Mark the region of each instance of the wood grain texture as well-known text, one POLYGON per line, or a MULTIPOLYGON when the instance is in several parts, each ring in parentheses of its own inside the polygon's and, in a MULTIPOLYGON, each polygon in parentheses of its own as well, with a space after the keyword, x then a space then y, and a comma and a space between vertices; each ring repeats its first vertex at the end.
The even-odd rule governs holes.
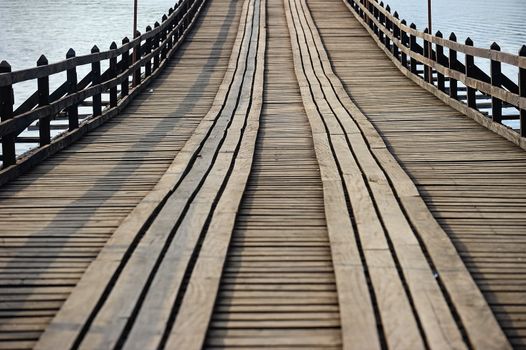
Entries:
POLYGON ((211 0, 186 45, 151 91, 140 96, 123 115, 0 191, 0 281, 0 348, 75 349, 357 349, 505 349, 522 344, 526 298, 523 291, 522 236, 514 230, 521 227, 523 192, 520 177, 525 156, 514 147, 459 115, 401 76, 339 0, 211 0), (487 142, 497 149, 487 153, 487 142), (493 186, 498 176, 503 185, 493 186))

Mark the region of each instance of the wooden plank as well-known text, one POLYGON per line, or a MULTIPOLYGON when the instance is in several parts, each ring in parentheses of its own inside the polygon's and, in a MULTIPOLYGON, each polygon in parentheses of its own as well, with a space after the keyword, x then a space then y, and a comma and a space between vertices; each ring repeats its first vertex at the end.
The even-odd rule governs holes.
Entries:
MULTIPOLYGON (((320 329, 326 334, 330 327, 336 341, 333 346, 341 344, 336 289, 323 208, 322 185, 316 160, 308 120, 303 110, 290 56, 292 50, 283 37, 287 35, 286 21, 281 1, 267 1, 268 20, 266 24, 268 36, 264 101, 260 129, 252 171, 236 222, 232 239, 206 341, 206 348, 213 348, 213 344, 229 344, 232 340, 230 335, 248 326, 254 329, 236 333, 237 345, 245 344, 251 348, 259 348, 268 345, 271 338, 275 348, 284 348, 295 343, 302 348, 312 348, 325 344, 320 329), (329 321, 320 313, 304 316, 314 307, 321 311, 330 311, 335 317, 329 321), (244 321, 224 323, 224 319, 244 321), (301 340, 299 334, 311 334, 301 340), (322 270, 317 266, 323 261, 322 270), (283 238, 287 238, 286 244, 282 244, 283 238)), ((188 313, 193 310, 188 303, 188 313)))

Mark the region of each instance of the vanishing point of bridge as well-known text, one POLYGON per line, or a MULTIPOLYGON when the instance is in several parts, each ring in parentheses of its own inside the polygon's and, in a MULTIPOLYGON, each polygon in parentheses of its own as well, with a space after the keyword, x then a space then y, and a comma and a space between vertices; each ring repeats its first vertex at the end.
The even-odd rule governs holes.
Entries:
POLYGON ((90 55, 78 56, 71 49, 66 61, 50 64, 42 56, 36 68, 12 72, 7 62, 0 63, 0 131, 3 167, 0 178, 0 349, 447 349, 526 349, 526 142, 526 47, 517 56, 500 52, 496 43, 490 50, 457 43, 453 34, 447 39, 419 31, 376 2, 364 0, 183 0, 152 28, 103 52, 95 47, 90 55), (13 100, 13 89, 21 81, 34 81, 38 91, 20 104, 13 100), (63 72, 66 81, 50 91, 50 76, 63 72), (516 67, 518 81, 502 73, 502 64, 516 67), (484 58, 492 67, 489 75, 475 64, 484 58), (83 78, 80 67, 88 68, 83 78))

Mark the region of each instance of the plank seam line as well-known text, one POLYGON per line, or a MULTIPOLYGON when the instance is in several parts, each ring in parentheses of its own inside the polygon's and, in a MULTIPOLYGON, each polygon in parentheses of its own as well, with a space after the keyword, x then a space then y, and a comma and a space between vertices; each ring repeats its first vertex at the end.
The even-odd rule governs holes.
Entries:
MULTIPOLYGON (((223 182, 221 197, 215 204, 214 208, 209 217, 203 238, 203 245, 196 262, 196 267, 190 276, 188 285, 191 289, 193 285, 214 279, 214 275, 210 275, 208 265, 216 263, 220 265, 219 277, 223 274, 227 254, 230 244, 234 227, 230 226, 221 233, 218 229, 208 232, 209 227, 219 221, 223 228, 225 224, 221 219, 221 214, 226 214, 232 219, 232 223, 236 222, 236 218, 251 170, 251 166, 254 156, 255 143, 259 129, 259 119, 261 112, 261 99, 263 92, 263 79, 265 46, 266 34, 264 28, 264 23, 261 19, 267 17, 264 8, 257 15, 257 29, 258 37, 255 48, 253 77, 250 89, 251 96, 244 121, 243 132, 236 147, 235 156, 230 165, 228 180, 223 182), (217 248, 217 236, 222 233, 226 235, 223 247, 224 251, 210 251, 217 248), (249 155, 247 165, 238 157, 241 152, 249 155), (209 261, 211 255, 221 254, 218 261, 209 261), (228 190, 236 196, 233 202, 229 202, 228 190), (237 181, 241 174, 241 184, 237 181), (206 256, 200 258, 203 251, 206 256), (252 128, 245 132, 248 126, 252 128), (241 148, 244 144, 247 147, 241 148)), ((177 311, 173 325, 167 325, 166 330, 170 331, 167 335, 167 343, 169 348, 199 349, 203 346, 211 320, 215 302, 218 295, 221 278, 217 278, 208 291, 203 301, 200 293, 193 293, 187 298, 181 301, 180 309, 171 311, 174 316, 177 311), (197 329, 193 328, 192 336, 185 328, 186 324, 182 324, 181 317, 191 318, 196 314, 195 305, 205 302, 207 312, 199 322, 197 329), (190 338, 190 345, 184 337, 190 338), (206 301, 212 302, 206 306, 206 301)), ((264 1, 261 1, 259 8, 263 7, 264 1)))
MULTIPOLYGON (((379 332, 380 347, 385 350, 388 349, 385 335, 385 331, 382 320, 377 300, 377 296, 373 286, 367 262, 365 258, 364 250, 362 241, 359 235, 359 230, 356 222, 353 208, 348 191, 344 190, 343 192, 348 208, 348 213, 352 219, 351 222, 355 230, 354 232, 354 236, 356 240, 360 255, 363 265, 364 273, 368 282, 369 292, 371 296, 371 300, 374 311, 379 332)), ((327 139, 339 174, 343 179, 343 170, 340 162, 335 156, 336 152, 333 142, 329 136, 327 139)), ((367 187, 377 214, 385 232, 385 227, 379 214, 377 206, 370 191, 370 187, 368 186, 367 181, 364 181, 367 187)), ((324 127, 327 134, 329 134, 329 129, 325 120, 321 118, 324 127)), ((318 104, 315 104, 318 112, 321 116, 322 113, 318 104)), ((314 100, 314 93, 311 87, 309 87, 311 94, 314 100)), ((333 107, 329 105, 330 110, 334 113, 333 107)), ((397 264, 397 270, 400 276, 399 266, 397 264)), ((361 176, 366 180, 365 176, 362 172, 361 176)), ((408 293, 407 288, 404 288, 407 295, 408 293)), ((352 148, 350 148, 353 155, 354 155, 352 148)), ((359 165, 360 169, 363 168, 359 165)))
MULTIPOLYGON (((208 215, 204 226, 201 232, 197 247, 201 247, 207 236, 210 224, 213 218, 216 213, 216 209, 232 176, 236 163, 240 160, 236 159, 238 155, 245 136, 245 131, 249 121, 248 117, 252 110, 253 99, 250 98, 244 123, 241 129, 241 136, 236 146, 233 157, 226 176, 222 183, 213 205, 208 215)), ((172 308, 170 318, 165 328, 159 348, 163 350, 168 341, 172 327, 172 326, 176 324, 179 311, 187 290, 188 284, 179 291, 179 292, 172 308)), ((194 251, 192 258, 193 262, 188 266, 185 272, 185 276, 189 281, 194 271, 195 265, 200 257, 201 249, 196 252, 194 251)), ((250 96, 253 97, 255 83, 255 79, 252 79, 250 96)), ((259 44, 259 39, 256 45, 256 51, 258 50, 259 44)), ((240 93, 237 100, 239 100, 240 93)), ((252 25, 254 27, 254 21, 252 25)))
MULTIPOLYGON (((450 308, 456 323, 461 334, 469 349, 473 349, 473 345, 468 336, 464 325, 459 315, 457 307, 452 302, 450 294, 445 287, 441 276, 438 272, 434 262, 431 258, 428 250, 409 216, 398 195, 395 198, 407 221, 413 231, 426 258, 426 260, 432 270, 436 275, 437 282, 450 308)), ((429 349, 429 344, 424 332, 420 318, 416 310, 415 305, 401 267, 398 256, 395 252, 393 256, 395 260, 397 268, 405 289, 410 301, 411 307, 417 319, 419 329, 423 337, 426 348, 429 349)), ((372 156, 384 174, 392 190, 397 193, 393 181, 380 161, 377 156, 373 151, 369 141, 364 134, 361 126, 358 122, 357 124, 372 156)), ((339 102, 347 111, 350 117, 352 113, 347 109, 341 100, 340 96, 335 89, 331 82, 331 86, 339 102)), ((379 212, 377 202, 371 192, 370 184, 366 181, 367 186, 377 212, 379 212)), ((348 95, 349 99, 354 103, 356 108, 365 116, 365 114, 351 95, 348 95)), ((386 235, 391 251, 394 251, 392 240, 388 235, 386 235)), ((379 214, 379 218, 385 231, 387 232, 383 218, 379 214)), ((352 153, 355 154, 353 149, 347 136, 346 138, 352 153)), ((309 4, 306 5, 310 12, 309 4)), ((358 165, 362 171, 362 165, 358 165)), ((398 161, 394 154, 394 158, 398 161)), ((325 67, 322 68, 325 72, 325 67)))
MULTIPOLYGON (((206 172, 186 204, 184 209, 171 231, 157 260, 155 265, 151 271, 147 281, 135 306, 132 315, 128 320, 125 327, 122 332, 116 347, 117 348, 124 345, 128 335, 147 295, 151 285, 164 258, 173 240, 180 225, 186 216, 190 206, 210 174, 215 165, 222 146, 224 142, 230 126, 235 118, 231 118, 225 130, 212 159, 212 163, 206 172)), ((185 276, 189 276, 193 269, 192 259, 199 255, 200 243, 206 233, 206 229, 202 229, 198 243, 194 248, 190 262, 185 269, 185 276)), ((183 287, 179 290, 176 300, 180 297, 183 298, 187 288, 183 287)), ((240 88, 236 101, 236 108, 239 103, 242 90, 240 88)), ((207 223, 214 212, 215 203, 207 217, 207 223)), ((245 66, 242 80, 244 81, 247 70, 247 66, 245 66)), ((220 193, 215 196, 216 199, 220 197, 220 193)), ((166 334, 166 329, 162 337, 164 338, 166 334)), ((225 187, 223 182, 221 187, 225 187)))
MULTIPOLYGON (((369 181, 367 181, 363 167, 358 161, 357 163, 359 168, 365 181, 365 186, 366 186, 379 220, 383 229, 388 244, 399 276, 403 286, 417 324, 418 328, 426 349, 429 349, 429 344, 423 328, 419 313, 417 312, 412 294, 408 286, 407 281, 402 270, 399 259, 393 244, 391 237, 387 234, 387 230, 384 219, 380 213, 378 206, 377 200, 372 192, 369 181)), ((385 169, 378 161, 377 157, 371 152, 371 154, 386 177, 392 188, 392 182, 385 169)), ((357 159, 357 157, 349 139, 348 135, 344 135, 352 155, 357 159)), ((371 147, 362 130, 361 126, 357 124, 361 131, 361 134, 365 141, 369 150, 371 151, 371 147)), ((402 210, 406 219, 415 233, 415 237, 419 237, 414 229, 414 227, 401 206, 402 210)), ((331 87, 341 105, 345 108, 341 100, 339 95, 334 88, 331 80, 331 87)), ((339 125, 343 128, 341 120, 337 118, 339 125)), ((463 330, 464 328, 462 324, 459 324, 459 329, 463 330)), ((397 202, 400 206, 400 201, 397 195, 396 197, 397 202)), ((430 264, 433 271, 436 271, 434 265, 430 264)), ((318 58, 321 63, 321 58, 317 49, 318 58)), ((332 112, 336 115, 331 105, 329 104, 332 112)), ((321 66, 326 76, 325 67, 321 66)), ((320 85, 321 83, 318 76, 316 76, 320 85)), ((346 109, 350 117, 352 117, 350 112, 346 109)), ((449 295, 444 295, 444 297, 449 298, 449 295)), ((311 34, 313 30, 309 27, 311 34)), ((326 94, 323 92, 324 98, 326 94)), ((422 250, 425 246, 421 246, 422 250)), ((457 310, 451 310, 455 312, 457 310)), ((430 263, 429 259, 427 262, 430 263)))

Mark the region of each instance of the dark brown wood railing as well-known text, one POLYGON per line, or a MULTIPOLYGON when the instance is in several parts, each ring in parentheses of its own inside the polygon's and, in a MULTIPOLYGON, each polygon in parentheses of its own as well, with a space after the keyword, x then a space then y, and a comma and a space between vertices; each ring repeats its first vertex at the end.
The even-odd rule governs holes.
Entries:
POLYGON ((137 32, 133 40, 124 37, 121 48, 114 42, 110 45, 110 50, 101 52, 95 45, 89 55, 76 56, 74 49, 69 50, 64 61, 50 64, 44 56, 40 57, 35 68, 12 72, 9 64, 5 61, 0 62, 0 137, 2 148, 0 178, 0 185, 24 172, 50 155, 62 149, 118 113, 157 76, 180 45, 203 7, 205 0, 182 0, 163 16, 162 23, 155 23, 153 30, 149 25, 143 35, 137 32), (37 90, 15 109, 13 86, 24 81, 36 81, 37 90), (50 93, 49 76, 66 71, 66 80, 54 91, 50 93), (51 124, 52 120, 67 120, 67 129, 52 139, 51 130, 57 125, 51 124), (17 143, 35 143, 34 148, 21 154, 16 149, 17 143), (77 74, 78 67, 88 65, 89 73, 79 80, 77 74), (26 130, 38 130, 38 137, 31 137, 20 135, 26 130), (79 114, 79 106, 92 109, 89 114, 79 114), (109 67, 101 73, 101 65, 103 62, 109 67), (135 56, 135 63, 131 60, 135 56))
POLYGON ((418 31, 413 23, 409 25, 387 6, 374 0, 343 0, 353 14, 368 31, 380 47, 405 75, 455 108, 525 148, 526 124, 526 46, 523 46, 518 55, 502 52, 496 42, 488 49, 474 47, 469 37, 464 44, 458 43, 454 32, 446 40, 439 31, 434 35, 429 34, 427 30, 418 31), (503 63, 512 66, 517 72, 517 83, 501 71, 503 63), (501 124, 509 120, 517 120, 520 127, 515 130, 518 134, 501 124), (490 69, 489 74, 475 64, 475 59, 485 59, 490 69), (463 62, 458 58, 459 54, 463 57, 463 62))

